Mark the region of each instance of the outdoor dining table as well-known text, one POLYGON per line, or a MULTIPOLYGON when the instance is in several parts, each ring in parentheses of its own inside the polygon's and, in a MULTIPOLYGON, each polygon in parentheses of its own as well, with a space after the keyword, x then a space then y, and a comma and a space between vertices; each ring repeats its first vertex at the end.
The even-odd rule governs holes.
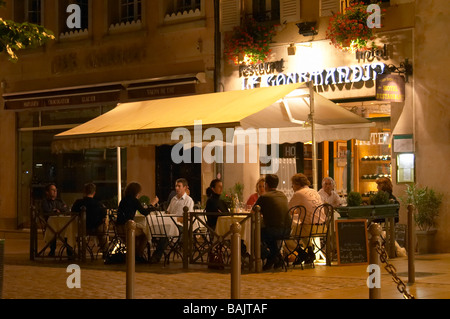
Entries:
POLYGON ((73 248, 75 248, 77 242, 78 226, 78 216, 62 215, 57 216, 50 216, 47 221, 48 226, 45 232, 44 241, 47 243, 51 242, 55 237, 61 241, 64 239, 67 244, 73 248))
MULTIPOLYGON (((230 228, 233 223, 238 222, 238 223, 248 217, 248 215, 232 215, 228 216, 219 216, 217 220, 215 232, 220 236, 223 236, 230 232, 230 228)), ((241 238, 246 246, 248 251, 251 251, 252 243, 252 233, 251 231, 252 227, 250 218, 242 223, 240 232, 241 238)))
MULTIPOLYGON (((160 223, 161 219, 158 215, 158 217, 152 214, 145 216, 139 213, 138 212, 135 216, 134 220, 137 226, 142 229, 147 238, 148 242, 151 242, 152 238, 151 231, 149 225, 156 225, 160 223), (151 220, 148 219, 151 218, 151 220)), ((174 214, 163 214, 161 215, 164 221, 165 230, 168 237, 179 237, 179 228, 176 226, 182 226, 182 224, 177 222, 177 218, 182 216, 174 214)), ((159 233, 159 229, 154 231, 159 233)))

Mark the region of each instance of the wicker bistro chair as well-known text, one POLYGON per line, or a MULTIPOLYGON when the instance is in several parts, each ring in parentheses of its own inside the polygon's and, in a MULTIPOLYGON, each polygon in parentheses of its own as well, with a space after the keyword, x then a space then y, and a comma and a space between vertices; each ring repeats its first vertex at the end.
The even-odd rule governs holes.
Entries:
POLYGON ((314 245, 314 254, 321 254, 326 260, 327 265, 331 265, 332 253, 330 246, 331 242, 331 224, 334 218, 334 209, 332 205, 328 204, 323 204, 315 208, 312 221, 316 221, 325 220, 321 223, 316 223, 312 225, 308 225, 310 229, 310 242, 314 245))
MULTIPOLYGON (((173 222, 175 225, 174 221, 168 221, 167 217, 164 217, 163 212, 159 211, 152 211, 146 218, 150 233, 152 237, 152 243, 156 250, 156 243, 159 241, 164 240, 168 243, 164 251, 164 266, 169 263, 171 254, 174 259, 176 255, 182 258, 182 254, 181 252, 182 248, 180 244, 181 242, 181 233, 182 232, 178 231, 178 235, 168 234, 167 222, 173 222)), ((149 254, 150 256, 150 249, 149 254)))
POLYGON ((301 265, 302 270, 304 264, 313 264, 314 259, 311 255, 312 248, 311 247, 311 226, 305 223, 306 213, 306 208, 301 205, 291 207, 288 214, 292 217, 291 230, 289 237, 283 240, 284 243, 283 248, 285 253, 284 260, 287 269, 291 260, 294 267, 297 265, 301 265))

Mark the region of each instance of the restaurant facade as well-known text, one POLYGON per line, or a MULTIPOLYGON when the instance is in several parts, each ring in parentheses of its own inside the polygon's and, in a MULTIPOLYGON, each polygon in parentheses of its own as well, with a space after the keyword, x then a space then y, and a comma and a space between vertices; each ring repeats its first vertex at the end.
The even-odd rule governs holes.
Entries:
POLYGON ((28 228, 30 205, 39 205, 39 201, 44 195, 44 185, 56 183, 61 197, 69 206, 81 196, 84 183, 93 182, 97 184, 97 197, 109 205, 117 205, 118 190, 117 182, 120 178, 123 189, 128 181, 139 181, 143 187, 143 194, 154 197, 158 188, 161 201, 166 200, 177 177, 186 177, 191 180, 191 192, 196 201, 200 200, 201 184, 200 165, 173 165, 170 160, 170 147, 166 145, 121 148, 103 147, 55 153, 50 149, 54 136, 112 110, 116 104, 214 92, 214 4, 209 1, 191 1, 182 3, 163 1, 90 1, 75 2, 81 7, 81 28, 70 29, 71 13, 65 12, 72 1, 9 1, 1 11, 2 18, 38 23, 53 31, 57 38, 39 49, 20 51, 18 63, 8 62, 6 55, 1 55, 2 103, 0 114, 0 139, 6 155, 0 158, 0 229, 28 228))
MULTIPOLYGON (((251 1, 247 0, 127 2, 130 10, 120 11, 125 2, 86 1, 88 12, 84 17, 84 27, 76 31, 67 30, 65 8, 61 1, 41 1, 41 23, 55 32, 56 40, 39 49, 22 53, 17 64, 10 63, 2 56, 2 91, 3 107, 0 112, 0 140, 7 155, 0 158, 0 228, 26 228, 30 204, 43 195, 42 188, 47 182, 56 182, 64 200, 69 203, 79 196, 83 183, 93 181, 100 186, 102 199, 114 201, 118 172, 122 174, 122 188, 130 181, 140 181, 147 196, 158 195, 163 202, 177 177, 187 177, 190 181, 191 193, 196 202, 204 200, 204 192, 210 181, 220 174, 227 190, 239 182, 244 185, 244 199, 254 192, 254 186, 262 171, 261 161, 240 163, 199 163, 175 165, 170 158, 172 144, 117 148, 98 148, 56 153, 52 152, 51 145, 54 136, 97 117, 113 109, 117 104, 223 91, 245 90, 254 88, 312 81, 316 92, 344 108, 374 123, 367 139, 342 139, 338 136, 317 144, 318 189, 323 176, 332 176, 336 182, 336 190, 344 197, 352 190, 358 191, 367 197, 376 190, 375 179, 382 176, 392 178, 395 196, 401 197, 409 181, 431 187, 445 194, 435 242, 436 251, 450 251, 449 240, 448 193, 441 170, 448 166, 445 159, 449 154, 448 118, 444 110, 448 93, 443 83, 443 72, 431 62, 445 59, 437 41, 444 4, 437 2, 432 5, 410 0, 383 1, 382 7, 386 9, 383 26, 377 33, 374 49, 364 52, 342 52, 333 47, 324 36, 331 15, 347 5, 345 1, 334 0, 302 1, 251 1), (229 63, 223 53, 225 36, 247 16, 275 25, 275 33, 268 62, 257 65, 236 65, 229 63), (440 17, 431 23, 429 17, 440 17)), ((299 171, 313 179, 313 148, 310 141, 279 145, 281 188, 290 197, 290 176, 299 171)), ((21 20, 29 16, 27 8, 15 6, 15 0, 2 11, 2 16, 21 20)), ((406 223, 406 210, 402 204, 399 223, 406 223)))
MULTIPOLYGON (((437 79, 443 79, 443 75, 436 73, 435 61, 444 61, 444 55, 430 48, 438 48, 439 26, 449 19, 441 14, 445 10, 443 2, 434 3, 402 0, 392 0, 382 2, 381 8, 385 10, 381 29, 377 30, 372 49, 353 52, 343 52, 334 47, 326 37, 326 32, 331 15, 348 6, 348 1, 280 1, 281 7, 274 6, 274 2, 265 1, 265 13, 250 1, 241 1, 241 17, 257 19, 262 23, 275 25, 275 35, 267 62, 239 66, 224 55, 222 84, 225 90, 244 90, 254 88, 312 81, 316 92, 339 105, 373 122, 369 139, 341 140, 337 135, 335 139, 318 143, 318 181, 328 175, 336 181, 336 190, 344 199, 349 191, 359 191, 366 201, 377 189, 376 178, 387 177, 392 180, 397 198, 404 197, 407 183, 414 183, 423 187, 427 186, 444 194, 434 243, 436 252, 449 251, 449 200, 444 178, 439 172, 447 165, 444 158, 449 155, 449 118, 444 113, 448 91, 437 79), (436 127, 441 127, 442 137, 436 127)), ((279 174, 283 178, 280 187, 288 197, 292 194, 289 179, 293 172, 303 172, 312 182, 311 142, 280 145, 280 160, 285 164, 279 174)), ((258 170, 244 165, 240 172, 245 178, 257 181, 258 170)), ((407 218, 406 205, 401 204, 400 223, 406 224, 407 218)), ((231 34, 232 26, 226 26, 231 34)))

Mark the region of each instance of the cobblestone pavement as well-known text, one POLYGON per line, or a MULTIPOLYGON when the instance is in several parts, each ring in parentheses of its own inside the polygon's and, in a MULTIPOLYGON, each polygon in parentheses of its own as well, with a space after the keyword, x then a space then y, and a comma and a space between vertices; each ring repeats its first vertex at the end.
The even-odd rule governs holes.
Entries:
MULTIPOLYGON (((124 299, 126 295, 126 278, 125 265, 105 265, 99 260, 79 264, 81 271, 81 288, 68 289, 67 280, 71 273, 67 272, 68 261, 43 260, 29 261, 27 254, 28 240, 11 240, 5 245, 3 299, 124 299)), ((272 271, 260 273, 243 273, 241 277, 241 297, 245 299, 368 299, 369 291, 366 282, 369 274, 366 270, 367 265, 345 266, 332 266, 316 265, 316 268, 294 269, 290 268, 287 272, 281 271, 272 271)), ((176 261, 165 267, 161 265, 136 265, 135 286, 135 298, 142 299, 230 299, 230 271, 217 271, 209 270, 204 266, 190 266, 189 270, 183 270, 181 263, 176 261)), ((450 299, 450 254, 416 256, 416 284, 406 286, 408 291, 420 299, 450 299)), ((386 299, 403 299, 390 275, 382 268, 381 283, 381 298, 386 299)), ((407 284, 407 258, 396 258, 391 260, 403 281, 407 284)))

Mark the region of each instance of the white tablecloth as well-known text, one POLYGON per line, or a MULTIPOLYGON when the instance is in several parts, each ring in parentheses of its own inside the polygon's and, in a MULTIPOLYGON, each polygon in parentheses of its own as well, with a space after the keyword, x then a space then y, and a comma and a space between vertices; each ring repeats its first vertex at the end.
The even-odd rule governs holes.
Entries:
MULTIPOLYGON (((248 216, 244 215, 235 215, 233 216, 219 216, 217 220, 216 229, 216 233, 221 236, 225 235, 229 231, 232 224, 236 222, 240 222, 248 216)), ((251 251, 251 217, 241 224, 241 229, 240 234, 243 241, 247 248, 247 251, 251 251)))
MULTIPOLYGON (((144 216, 140 214, 136 214, 134 220, 136 222, 136 226, 142 229, 147 238, 150 243, 152 237, 149 225, 155 225, 156 228, 155 232, 159 232, 159 227, 156 226, 161 222, 161 217, 160 219, 159 215, 157 219, 155 215, 150 215, 144 216), (150 220, 147 221, 147 219, 152 218, 152 223, 148 223, 150 220)), ((179 236, 179 230, 177 226, 174 221, 176 221, 179 216, 166 214, 163 213, 163 219, 166 232, 168 236, 179 236)), ((176 223, 180 226, 183 224, 176 223)))
MULTIPOLYGON (((61 238, 67 238, 67 243, 73 248, 75 247, 78 228, 78 217, 76 217, 66 228, 61 234, 61 238)), ((48 219, 47 224, 53 229, 58 232, 68 223, 72 216, 50 216, 48 219)), ((47 243, 53 239, 54 233, 48 226, 45 232, 44 239, 47 243)))

